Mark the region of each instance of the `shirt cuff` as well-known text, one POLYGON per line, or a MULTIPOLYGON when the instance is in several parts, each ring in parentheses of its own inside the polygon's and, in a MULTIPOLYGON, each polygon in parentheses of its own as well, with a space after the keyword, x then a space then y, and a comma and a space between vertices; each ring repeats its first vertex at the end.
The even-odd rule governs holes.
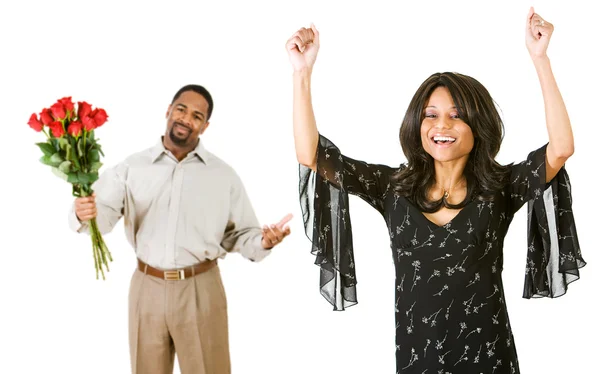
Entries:
POLYGON ((69 214, 68 218, 70 229, 76 232, 81 233, 87 230, 87 226, 88 226, 86 222, 80 222, 76 214, 74 208, 75 204, 74 201, 69 214))
POLYGON ((271 249, 267 249, 263 248, 262 243, 262 233, 261 233, 255 237, 250 244, 252 247, 254 254, 252 260, 256 262, 260 261, 269 255, 272 251, 271 249))

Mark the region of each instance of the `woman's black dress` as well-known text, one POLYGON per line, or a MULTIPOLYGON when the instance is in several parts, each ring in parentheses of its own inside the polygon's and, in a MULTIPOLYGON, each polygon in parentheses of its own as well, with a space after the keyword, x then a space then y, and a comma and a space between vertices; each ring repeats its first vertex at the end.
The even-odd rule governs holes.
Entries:
POLYGON ((564 167, 550 183, 545 183, 545 146, 533 151, 524 162, 512 165, 511 182, 496 195, 493 202, 471 201, 447 224, 439 226, 430 221, 407 199, 396 194, 390 184, 390 175, 397 170, 383 165, 369 164, 343 156, 332 142, 320 134, 316 173, 301 165, 300 194, 306 231, 313 244, 312 250, 321 268, 321 292, 337 311, 356 303, 356 283, 348 200, 348 192, 361 197, 380 212, 387 223, 396 272, 396 359, 397 373, 495 373, 519 373, 518 359, 506 307, 501 274, 503 266, 503 241, 513 216, 522 205, 528 202, 528 247, 525 274, 524 297, 556 297, 565 293, 569 283, 579 278, 578 269, 586 265, 580 252, 571 206, 571 190, 568 176, 564 167))

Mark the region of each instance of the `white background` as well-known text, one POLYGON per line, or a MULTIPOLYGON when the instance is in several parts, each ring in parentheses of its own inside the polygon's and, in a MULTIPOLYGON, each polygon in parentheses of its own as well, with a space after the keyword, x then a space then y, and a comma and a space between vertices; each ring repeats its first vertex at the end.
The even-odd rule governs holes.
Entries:
POLYGON ((600 259, 594 233, 598 231, 597 201, 599 188, 597 173, 598 90, 599 4, 591 1, 535 1, 491 2, 469 1, 356 2, 342 1, 198 1, 149 2, 33 1, 3 2, 0 8, 0 102, 2 126, 0 313, 0 373, 129 373, 127 326, 127 294, 136 256, 124 237, 122 222, 105 238, 115 258, 106 281, 96 281, 89 237, 70 232, 66 218, 72 199, 69 186, 38 161, 41 152, 33 144, 44 139, 26 125, 29 116, 66 95, 106 109, 111 118, 97 133, 105 151, 104 165, 112 166, 133 152, 153 146, 165 129, 165 112, 175 91, 189 82, 205 85, 215 97, 215 113, 203 140, 210 150, 231 164, 241 175, 261 222, 273 223, 292 211, 292 235, 263 263, 251 263, 234 254, 220 264, 228 297, 233 373, 394 373, 394 269, 384 220, 359 198, 351 198, 360 304, 338 313, 319 295, 319 271, 304 233, 298 199, 298 172, 292 135, 292 70, 283 44, 300 27, 315 22, 321 33, 321 46, 313 81, 315 111, 320 131, 334 141, 348 157, 395 166, 404 160, 398 141, 399 126, 410 99, 420 83, 435 71, 459 71, 482 81, 501 108, 507 131, 498 160, 503 163, 518 161, 547 141, 541 91, 524 43, 524 23, 530 5, 556 27, 548 53, 571 118, 576 140, 576 153, 567 163, 573 186, 575 215, 583 254, 589 265, 581 271, 582 279, 572 284, 566 296, 556 299, 521 299, 526 255, 526 209, 519 212, 506 239, 504 279, 508 307, 523 373, 598 373, 598 313, 593 307, 598 291, 597 263, 600 259))

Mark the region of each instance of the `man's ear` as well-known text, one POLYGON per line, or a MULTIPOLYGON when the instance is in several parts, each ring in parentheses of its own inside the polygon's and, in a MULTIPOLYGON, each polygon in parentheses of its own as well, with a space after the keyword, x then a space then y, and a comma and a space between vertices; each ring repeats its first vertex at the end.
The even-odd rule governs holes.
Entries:
POLYGON ((209 127, 210 123, 210 122, 207 121, 203 126, 201 129, 200 134, 203 134, 208 127, 209 127))

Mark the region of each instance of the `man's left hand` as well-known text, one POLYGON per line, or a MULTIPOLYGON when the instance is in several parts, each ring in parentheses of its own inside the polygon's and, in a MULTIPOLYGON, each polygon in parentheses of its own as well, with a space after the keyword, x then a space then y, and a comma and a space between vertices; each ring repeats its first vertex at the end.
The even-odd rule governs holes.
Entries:
POLYGON ((286 225, 293 217, 291 213, 284 217, 281 221, 275 224, 269 225, 264 225, 262 231, 263 235, 261 243, 264 249, 271 249, 280 243, 284 238, 290 234, 290 227, 286 225))

